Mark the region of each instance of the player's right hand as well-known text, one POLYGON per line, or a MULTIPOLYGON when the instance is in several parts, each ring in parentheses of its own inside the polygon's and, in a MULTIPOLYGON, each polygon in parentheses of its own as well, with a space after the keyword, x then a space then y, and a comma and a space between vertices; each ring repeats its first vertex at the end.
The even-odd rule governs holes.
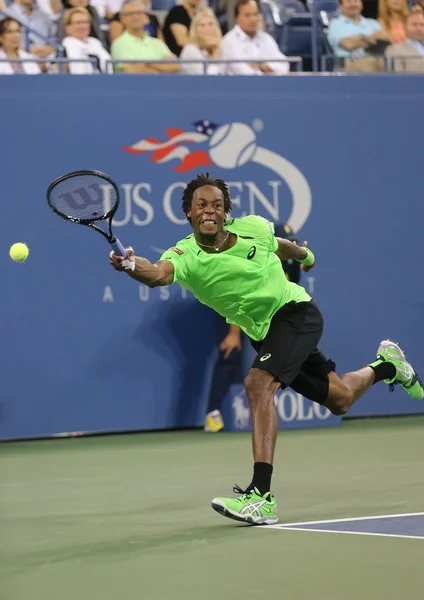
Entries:
POLYGON ((127 257, 125 258, 121 256, 116 254, 112 250, 110 253, 110 263, 116 271, 134 271, 135 265, 135 255, 132 247, 128 247, 124 250, 126 250, 127 257))

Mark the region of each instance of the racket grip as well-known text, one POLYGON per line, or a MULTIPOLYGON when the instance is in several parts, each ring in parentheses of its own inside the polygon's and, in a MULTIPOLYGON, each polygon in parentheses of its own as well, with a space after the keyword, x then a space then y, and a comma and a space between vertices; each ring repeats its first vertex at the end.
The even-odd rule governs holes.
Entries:
POLYGON ((117 237, 115 241, 110 243, 111 246, 115 253, 116 254, 126 258, 127 254, 125 249, 117 237))

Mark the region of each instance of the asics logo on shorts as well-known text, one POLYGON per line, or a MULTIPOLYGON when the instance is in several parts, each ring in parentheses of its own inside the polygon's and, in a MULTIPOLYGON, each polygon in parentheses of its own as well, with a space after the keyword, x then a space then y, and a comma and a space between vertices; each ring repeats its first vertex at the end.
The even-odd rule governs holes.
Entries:
POLYGON ((263 355, 260 359, 261 362, 268 360, 271 356, 271 353, 266 353, 268 354, 263 355))

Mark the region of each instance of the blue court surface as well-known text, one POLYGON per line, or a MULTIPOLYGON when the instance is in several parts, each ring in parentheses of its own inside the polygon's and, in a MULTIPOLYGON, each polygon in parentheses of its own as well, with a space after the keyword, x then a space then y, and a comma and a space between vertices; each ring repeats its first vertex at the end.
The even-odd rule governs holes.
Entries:
POLYGON ((413 513, 375 516, 316 521, 297 523, 289 523, 262 527, 265 529, 296 530, 314 532, 339 533, 376 536, 424 539, 424 512, 413 513))

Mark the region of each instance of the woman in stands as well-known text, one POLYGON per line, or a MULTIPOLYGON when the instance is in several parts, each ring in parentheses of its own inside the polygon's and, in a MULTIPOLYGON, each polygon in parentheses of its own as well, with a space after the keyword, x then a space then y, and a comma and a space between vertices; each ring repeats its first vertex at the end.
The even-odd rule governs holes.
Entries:
MULTIPOLYGON (((191 24, 189 32, 188 41, 181 52, 180 59, 204 60, 208 58, 213 59, 219 59, 222 55, 222 33, 218 22, 212 10, 208 8, 204 8, 194 18, 191 24)), ((196 63, 182 64, 182 69, 184 73, 196 75, 201 75, 205 74, 214 75, 225 74, 225 65, 219 64, 208 64, 205 72, 203 63, 196 63)))
POLYGON ((394 44, 405 42, 406 37, 404 24, 408 11, 407 0, 379 0, 378 11, 378 21, 382 28, 390 37, 394 44))
MULTIPOLYGON (((36 59, 38 58, 20 49, 21 37, 21 26, 15 19, 8 17, 0 21, 0 60, 11 59, 36 59)), ((36 62, 0 62, 0 74, 40 74, 41 70, 36 62)))
POLYGON ((105 47, 106 37, 101 30, 100 19, 97 9, 93 6, 90 5, 89 0, 63 0, 63 6, 64 10, 62 14, 62 18, 59 23, 57 36, 59 42, 62 42, 63 38, 66 37, 66 33, 63 18, 66 12, 72 8, 81 7, 86 8, 90 15, 91 19, 90 34, 89 32, 90 37, 97 38, 105 47))
MULTIPOLYGON (((157 17, 153 14, 145 12, 144 17, 145 21, 144 26, 144 30, 152 37, 160 39, 164 41, 163 33, 157 17)), ((123 33, 124 28, 120 20, 120 13, 118 12, 113 17, 110 22, 109 31, 109 39, 111 43, 123 33)), ((148 10, 149 0, 142 0, 146 7, 146 11, 148 10)))
POLYGON ((62 42, 67 58, 72 59, 83 59, 85 60, 94 59, 95 64, 87 62, 81 62, 69 63, 68 69, 71 74, 90 74, 98 72, 106 72, 107 67, 106 62, 112 59, 110 55, 103 46, 99 40, 90 36, 91 18, 90 14, 86 8, 81 7, 77 7, 68 11, 64 17, 64 24, 67 35, 62 42))

